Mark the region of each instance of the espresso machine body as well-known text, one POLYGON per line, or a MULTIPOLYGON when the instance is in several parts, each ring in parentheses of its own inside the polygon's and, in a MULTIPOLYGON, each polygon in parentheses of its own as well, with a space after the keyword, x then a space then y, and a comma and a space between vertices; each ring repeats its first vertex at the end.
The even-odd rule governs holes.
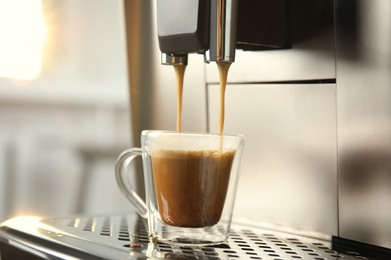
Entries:
MULTIPOLYGON (((386 1, 307 0, 287 1, 238 1, 236 52, 235 61, 230 69, 226 97, 226 114, 225 133, 243 133, 246 137, 246 145, 236 203, 235 219, 290 230, 312 236, 322 237, 333 236, 337 242, 356 241, 387 249, 391 249, 391 206, 387 201, 391 196, 390 142, 391 134, 391 94, 390 66, 391 62, 390 25, 391 4, 386 1)), ((194 54, 189 61, 185 84, 183 121, 185 130, 217 132, 219 90, 217 70, 215 64, 205 64, 194 54), (185 118, 199 119, 197 124, 185 118)), ((156 86, 156 100, 167 100, 169 90, 174 97, 176 92, 167 85, 174 84, 175 78, 167 76, 170 69, 162 65, 158 70, 166 72, 157 76, 158 82, 171 82, 156 86)), ((172 128, 176 109, 172 106, 163 111, 157 108, 154 117, 161 118, 164 113, 166 119, 154 120, 153 128, 172 128)), ((157 11, 159 27, 161 9, 158 2, 157 11)), ((164 43, 160 42, 160 49, 164 52, 164 43)), ((196 53, 204 53, 209 50, 203 50, 196 53)))

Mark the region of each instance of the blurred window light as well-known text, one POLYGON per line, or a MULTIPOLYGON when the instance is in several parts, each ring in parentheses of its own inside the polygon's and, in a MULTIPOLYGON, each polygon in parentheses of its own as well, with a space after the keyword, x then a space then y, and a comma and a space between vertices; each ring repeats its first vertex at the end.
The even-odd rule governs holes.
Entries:
POLYGON ((31 80, 36 78, 40 73, 42 66, 43 50, 46 33, 46 27, 43 14, 42 0, 0 0, 0 78, 7 78, 19 80, 31 80))

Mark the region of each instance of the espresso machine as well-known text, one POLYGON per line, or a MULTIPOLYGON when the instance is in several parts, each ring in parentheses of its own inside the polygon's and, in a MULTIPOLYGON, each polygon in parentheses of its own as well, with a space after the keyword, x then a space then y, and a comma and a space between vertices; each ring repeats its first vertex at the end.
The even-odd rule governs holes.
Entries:
MULTIPOLYGON (((0 234, 1 250, 8 253, 3 258, 15 256, 51 259, 66 259, 71 257, 83 259, 288 259, 391 259, 391 163, 391 43, 391 2, 380 0, 186 0, 124 1, 128 59, 129 87, 133 142, 138 146, 141 129, 174 129, 176 117, 174 69, 165 65, 187 64, 184 87, 182 130, 197 132, 218 132, 219 81, 215 62, 231 62, 226 93, 226 119, 224 132, 245 134, 246 140, 235 206, 231 236, 226 244, 202 248, 174 247, 168 245, 150 243, 141 219, 135 214, 104 216, 79 216, 53 219, 23 218, 12 219, 2 225, 0 234)), ((137 180, 141 191, 143 186, 142 181, 137 180)))

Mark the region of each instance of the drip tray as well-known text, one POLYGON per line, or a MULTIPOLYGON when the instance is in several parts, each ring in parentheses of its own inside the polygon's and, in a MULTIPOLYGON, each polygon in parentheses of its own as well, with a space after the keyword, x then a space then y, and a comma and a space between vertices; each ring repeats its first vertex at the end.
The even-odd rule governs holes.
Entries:
POLYGON ((67 218, 41 219, 33 217, 21 217, 5 221, 0 228, 0 243, 36 256, 46 259, 67 259, 71 258, 88 259, 270 259, 274 260, 291 259, 311 259, 315 260, 332 259, 368 259, 354 252, 342 254, 332 250, 330 241, 324 241, 278 232, 239 225, 234 225, 229 239, 226 244, 214 246, 193 248, 194 247, 177 247, 161 243, 150 243, 145 227, 144 221, 136 215, 120 215, 118 216, 104 216, 90 217, 86 216, 67 218))

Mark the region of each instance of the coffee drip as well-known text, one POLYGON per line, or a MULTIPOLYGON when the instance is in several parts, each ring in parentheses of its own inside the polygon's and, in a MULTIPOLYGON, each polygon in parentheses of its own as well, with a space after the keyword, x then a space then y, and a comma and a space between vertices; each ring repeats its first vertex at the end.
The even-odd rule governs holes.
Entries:
POLYGON ((181 64, 174 65, 177 83, 177 116, 176 127, 176 131, 179 132, 181 131, 181 122, 182 110, 183 90, 184 75, 186 67, 186 65, 182 64, 181 64))
POLYGON ((225 62, 217 62, 218 72, 219 70, 220 88, 220 104, 219 125, 219 134, 222 135, 224 130, 225 112, 225 94, 227 81, 228 71, 230 67, 231 63, 225 62))

